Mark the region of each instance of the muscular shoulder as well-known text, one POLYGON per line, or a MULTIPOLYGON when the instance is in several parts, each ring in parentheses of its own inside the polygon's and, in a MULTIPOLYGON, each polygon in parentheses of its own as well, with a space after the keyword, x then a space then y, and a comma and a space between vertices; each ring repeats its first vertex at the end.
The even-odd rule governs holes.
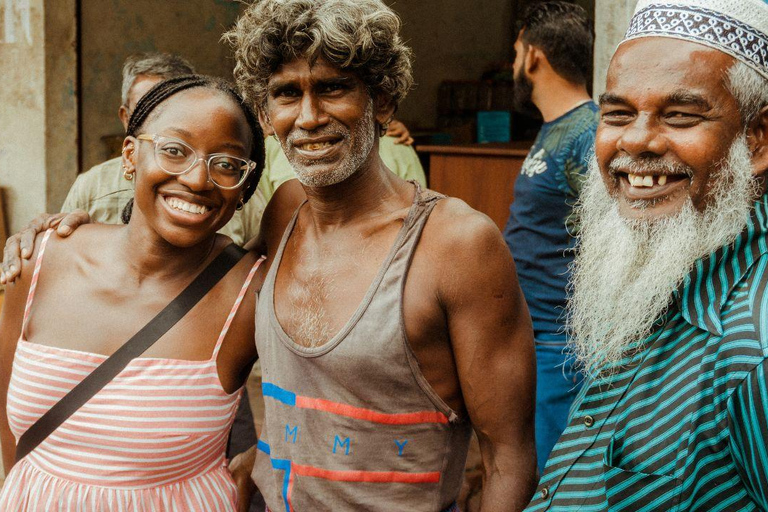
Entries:
POLYGON ((435 207, 425 228, 425 236, 429 237, 431 248, 443 254, 449 254, 454 257, 470 256, 475 258, 481 250, 504 243, 498 228, 488 216, 472 208, 463 201, 456 198, 446 198, 439 201, 435 207))

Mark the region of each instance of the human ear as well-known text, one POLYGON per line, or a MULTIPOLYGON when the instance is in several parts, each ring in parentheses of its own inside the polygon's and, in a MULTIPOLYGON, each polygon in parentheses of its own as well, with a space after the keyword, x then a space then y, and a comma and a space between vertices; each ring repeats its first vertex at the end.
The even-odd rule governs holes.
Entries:
POLYGON ((128 124, 130 119, 130 116, 127 107, 124 105, 120 105, 118 112, 118 116, 120 120, 123 125, 125 131, 127 131, 128 124))
POLYGON ((125 173, 135 173, 135 150, 137 141, 133 136, 129 136, 124 139, 122 150, 122 168, 125 173))
POLYGON ((396 108, 391 98, 386 95, 379 95, 374 99, 375 104, 376 120, 381 126, 385 126, 393 120, 395 114, 396 108))
POLYGON ((258 111, 258 119, 261 126, 263 132, 265 136, 270 136, 275 134, 275 133, 268 115, 262 107, 258 111))
POLYGON ((747 135, 748 142, 752 156, 752 175, 762 177, 768 173, 768 106, 764 106, 748 128, 747 135))
POLYGON ((537 71, 540 65, 540 61, 543 56, 542 52, 538 49, 530 45, 526 45, 523 66, 526 75, 530 75, 537 71))

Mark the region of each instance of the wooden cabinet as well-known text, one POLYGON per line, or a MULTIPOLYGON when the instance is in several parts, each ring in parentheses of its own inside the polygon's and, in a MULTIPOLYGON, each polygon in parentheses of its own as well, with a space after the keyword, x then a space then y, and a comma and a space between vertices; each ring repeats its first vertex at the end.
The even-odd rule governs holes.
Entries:
POLYGON ((514 196, 514 184, 531 145, 530 141, 505 144, 479 144, 459 146, 439 146, 421 145, 416 148, 418 152, 429 154, 429 184, 430 188, 441 193, 464 200, 473 208, 486 214, 496 223, 500 230, 504 228, 514 196))

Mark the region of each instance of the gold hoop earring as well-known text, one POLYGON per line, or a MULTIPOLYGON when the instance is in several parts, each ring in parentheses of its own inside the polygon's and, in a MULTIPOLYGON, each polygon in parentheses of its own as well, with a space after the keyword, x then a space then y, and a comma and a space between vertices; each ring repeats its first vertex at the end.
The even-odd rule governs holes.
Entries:
POLYGON ((238 211, 241 211, 244 207, 244 202, 242 197, 241 196, 236 207, 237 212, 238 211))
POLYGON ((123 175, 124 179, 128 181, 132 181, 134 177, 133 172, 128 170, 127 166, 123 165, 123 169, 124 169, 123 175))

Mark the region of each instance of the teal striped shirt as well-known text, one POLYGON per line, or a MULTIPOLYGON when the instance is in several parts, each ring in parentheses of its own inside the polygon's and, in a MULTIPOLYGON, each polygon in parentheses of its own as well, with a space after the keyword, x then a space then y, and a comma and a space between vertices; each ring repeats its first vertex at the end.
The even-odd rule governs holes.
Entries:
POLYGON ((696 262, 695 267, 675 294, 668 312, 658 323, 656 331, 642 344, 644 348, 626 357, 619 371, 611 377, 585 383, 569 414, 569 423, 550 456, 536 494, 526 510, 533 511, 659 511, 692 510, 725 511, 768 510, 768 355, 768 243, 768 195, 757 201, 747 226, 735 242, 696 262))

